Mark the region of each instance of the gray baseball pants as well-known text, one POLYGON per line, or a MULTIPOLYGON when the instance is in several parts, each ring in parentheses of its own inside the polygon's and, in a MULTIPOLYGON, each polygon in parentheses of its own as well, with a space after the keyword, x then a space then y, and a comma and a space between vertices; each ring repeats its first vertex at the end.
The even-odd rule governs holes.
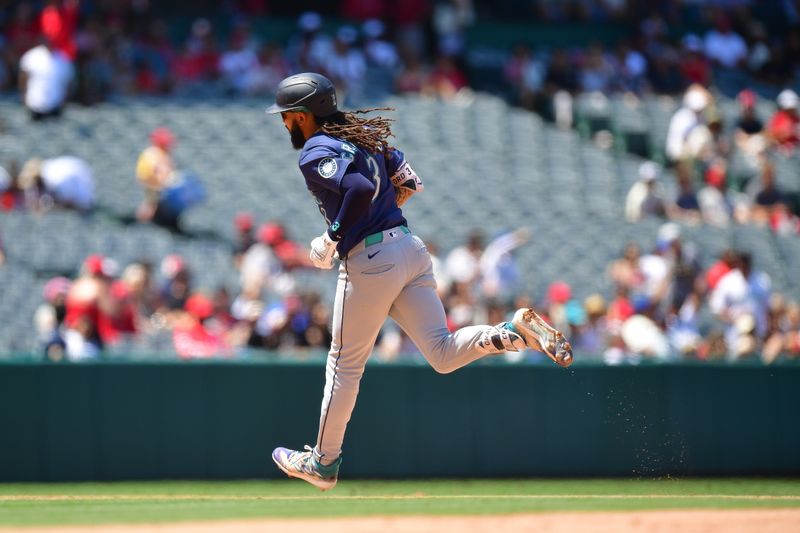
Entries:
POLYGON ((360 380, 378 334, 387 316, 391 316, 409 336, 435 370, 441 373, 451 372, 492 352, 478 346, 478 341, 491 326, 472 326, 463 328, 451 334, 446 326, 445 310, 437 294, 430 256, 422 240, 403 227, 383 231, 381 243, 365 246, 365 240, 356 246, 340 264, 333 316, 333 338, 327 361, 325 384, 315 456, 325 464, 329 464, 339 457, 346 429, 358 395, 360 380))

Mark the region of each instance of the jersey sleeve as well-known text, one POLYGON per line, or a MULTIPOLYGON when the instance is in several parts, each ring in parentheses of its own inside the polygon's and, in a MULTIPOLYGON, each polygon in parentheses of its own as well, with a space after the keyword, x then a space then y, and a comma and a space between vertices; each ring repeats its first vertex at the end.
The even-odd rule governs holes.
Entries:
POLYGON ((405 158, 404 153, 394 148, 390 150, 389 155, 386 159, 386 165, 387 175, 390 177, 394 175, 400 167, 405 158))
POLYGON ((342 179, 353 160, 354 155, 346 150, 337 150, 331 146, 324 145, 311 148, 300 157, 300 168, 307 182, 314 185, 339 193, 342 179))

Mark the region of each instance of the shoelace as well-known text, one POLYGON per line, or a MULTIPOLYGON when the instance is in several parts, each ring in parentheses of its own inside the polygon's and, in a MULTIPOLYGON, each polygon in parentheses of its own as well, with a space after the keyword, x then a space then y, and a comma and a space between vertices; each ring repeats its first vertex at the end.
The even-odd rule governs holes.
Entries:
POLYGON ((312 461, 313 448, 309 445, 304 445, 304 452, 296 451, 289 456, 289 462, 291 467, 301 470, 306 473, 317 475, 320 475, 313 467, 313 459, 312 461))

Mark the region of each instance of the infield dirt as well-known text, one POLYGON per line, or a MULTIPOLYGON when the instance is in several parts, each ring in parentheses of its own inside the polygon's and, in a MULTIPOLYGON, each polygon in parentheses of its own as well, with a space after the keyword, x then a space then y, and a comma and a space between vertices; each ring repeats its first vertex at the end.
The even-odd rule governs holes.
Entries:
POLYGON ((480 516, 422 516, 310 519, 277 519, 230 521, 190 522, 166 524, 1 528, 0 532, 49 533, 141 533, 146 532, 169 533, 207 533, 223 531, 227 533, 254 533, 259 532, 302 533, 310 531, 324 531, 328 533, 444 533, 448 532, 469 533, 614 533, 672 533, 676 531, 683 533, 800 533, 800 509, 718 510, 695 509, 658 511, 550 513, 480 516))

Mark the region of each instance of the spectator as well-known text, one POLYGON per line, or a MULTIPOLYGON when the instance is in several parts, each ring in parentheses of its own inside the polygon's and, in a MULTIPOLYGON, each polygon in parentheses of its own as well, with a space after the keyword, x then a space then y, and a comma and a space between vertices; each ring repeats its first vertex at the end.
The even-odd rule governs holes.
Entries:
POLYGON ((98 340, 98 336, 95 324, 86 316, 80 316, 75 320, 70 328, 66 329, 63 336, 66 348, 66 355, 68 360, 74 362, 88 360, 98 359, 101 353, 102 347, 98 340))
POLYGON ((598 44, 592 44, 586 51, 580 71, 579 78, 581 89, 586 92, 596 92, 609 93, 612 85, 617 82, 618 74, 604 53, 602 46, 598 44))
POLYGON ((531 109, 538 107, 544 85, 544 64, 535 58, 526 44, 519 44, 515 48, 511 57, 504 67, 505 78, 514 91, 517 102, 524 108, 531 109))
POLYGON ((204 82, 209 82, 217 79, 218 71, 219 56, 213 34, 211 23, 206 19, 201 18, 194 21, 191 27, 191 33, 184 46, 184 50, 175 61, 173 72, 177 83, 184 86, 204 82))
POLYGON ((405 0, 394 5, 390 18, 398 46, 402 49, 408 49, 416 56, 420 57, 427 48, 426 31, 425 27, 429 19, 431 9, 430 0, 405 0))
POLYGON ((8 52, 13 58, 17 58, 23 55, 24 53, 37 45, 40 39, 40 24, 35 12, 32 2, 20 2, 16 4, 12 17, 5 26, 5 39, 9 48, 8 52))
POLYGON ((467 87, 467 83, 466 76, 457 64, 455 58, 444 55, 439 55, 436 60, 435 66, 428 79, 428 91, 432 94, 446 100, 452 99, 467 87))
POLYGON ((218 69, 224 82, 232 92, 240 94, 248 92, 252 92, 250 84, 260 67, 258 55, 249 47, 247 31, 239 27, 230 38, 230 49, 222 53, 219 59, 218 69))
POLYGON ((256 68, 250 71, 249 75, 245 78, 244 89, 247 94, 261 94, 265 92, 274 92, 279 82, 289 74, 289 66, 280 47, 273 43, 269 43, 262 47, 258 54, 258 64, 256 68))
POLYGON ((753 332, 762 335, 766 332, 766 307, 771 289, 770 279, 764 274, 752 271, 750 254, 738 254, 731 270, 721 278, 709 297, 709 306, 713 313, 726 325, 725 338, 729 358, 735 359, 751 353, 755 348, 752 343, 753 332))
POLYGON ((675 95, 679 94, 686 86, 686 81, 681 72, 680 67, 676 53, 670 49, 666 49, 661 53, 649 55, 649 62, 650 66, 647 72, 647 79, 652 91, 660 94, 675 95))
POLYGON ((670 121, 666 142, 666 155, 673 161, 678 161, 690 157, 689 147, 687 142, 692 131, 704 124, 703 112, 710 104, 710 97, 707 91, 699 85, 693 85, 686 91, 683 101, 683 106, 675 112, 670 121))
POLYGON ((366 73, 366 62, 363 52, 355 45, 358 37, 357 31, 352 26, 343 26, 338 30, 334 41, 332 53, 326 57, 322 65, 323 71, 327 73, 339 89, 339 99, 345 101, 349 94, 351 98, 359 98, 362 93, 364 80, 366 73))
POLYGON ((87 257, 82 267, 79 277, 72 283, 66 296, 65 305, 66 312, 64 323, 67 328, 64 335, 67 347, 67 355, 71 358, 94 357, 103 346, 100 330, 100 323, 113 307, 110 292, 111 278, 115 268, 112 261, 100 255, 95 254, 87 257))
POLYGON ((441 54, 457 58, 463 54, 466 42, 466 28, 474 24, 475 16, 472 0, 450 0, 442 2, 437 2, 434 6, 432 16, 432 24, 437 37, 437 51, 441 54))
POLYGON ((133 293, 126 280, 116 280, 111 283, 109 291, 108 307, 102 315, 98 325, 98 331, 105 347, 116 344, 127 338, 132 338, 138 331, 139 318, 133 293))
POLYGON ((52 43, 54 48, 66 56, 71 62, 77 58, 77 47, 75 39, 75 32, 77 27, 79 12, 79 0, 49 0, 47 5, 43 10, 40 17, 41 33, 52 43))
POLYGON ((545 77, 545 86, 549 94, 553 94, 560 90, 564 90, 570 93, 574 93, 578 91, 579 85, 575 67, 571 63, 570 58, 566 50, 562 49, 556 49, 552 55, 545 77))
POLYGON ((298 255, 299 247, 290 241, 286 241, 283 230, 279 225, 272 223, 261 224, 257 233, 258 241, 249 248, 242 258, 241 265, 241 286, 255 286, 259 291, 263 288, 284 295, 294 291, 296 284, 294 277, 288 272, 281 258, 282 256, 292 268, 306 265, 305 259, 301 265, 298 255))
POLYGON ((675 169, 678 188, 678 193, 673 204, 669 208, 669 218, 676 221, 694 224, 701 222, 702 218, 701 214, 699 201, 691 177, 688 165, 684 164, 678 164, 675 169))
POLYGON ((291 39, 288 46, 288 56, 297 71, 318 71, 333 52, 333 44, 331 40, 322 30, 323 19, 317 12, 304 12, 298 19, 298 28, 301 32, 291 39))
POLYGON ((547 306, 545 319, 557 329, 560 331, 568 331, 570 326, 567 314, 568 309, 568 305, 572 299, 572 289, 570 285, 563 281, 555 281, 548 286, 546 297, 547 306))
POLYGON ((300 267, 311 267, 308 250, 288 238, 285 227, 281 224, 276 222, 268 222, 260 227, 259 232, 259 240, 271 247, 272 250, 279 261, 283 270, 288 272, 300 267))
POLYGON ((658 217, 662 218, 666 216, 666 205, 663 197, 658 187, 658 176, 660 172, 658 165, 652 162, 644 162, 639 169, 639 181, 633 184, 626 197, 625 208, 625 218, 631 222, 636 222, 649 217, 658 217))
POLYGON ((763 123, 758 117, 756 113, 756 103, 757 99, 756 94, 752 91, 747 89, 740 92, 737 97, 737 101, 739 102, 740 114, 737 120, 734 136, 735 146, 747 159, 751 167, 755 167, 757 159, 766 147, 765 139, 762 133, 764 127, 763 123))
POLYGON ((421 93, 425 88, 427 79, 429 75, 418 56, 409 50, 405 50, 401 53, 402 59, 402 66, 400 71, 394 81, 394 87, 396 92, 400 94, 413 93, 411 94, 421 93))
POLYGON ((646 87, 646 76, 648 69, 648 61, 644 54, 629 42, 622 40, 617 47, 617 60, 622 67, 621 74, 621 79, 615 80, 620 85, 620 89, 624 91, 630 91, 636 94, 642 94, 646 87))
POLYGON ((92 170, 88 163, 81 159, 73 156, 63 156, 55 158, 42 160, 33 158, 24 165, 19 178, 20 187, 25 191, 26 203, 32 208, 38 210, 45 210, 54 205, 84 211, 92 210, 94 203, 94 178, 92 170))
POLYGON ((581 340, 582 351, 589 357, 593 359, 601 355, 606 345, 607 340, 606 337, 608 329, 605 316, 607 311, 604 298, 599 294, 594 293, 586 298, 583 305, 587 320, 586 324, 582 331, 581 340))
POLYGON ((234 223, 236 234, 233 249, 234 262, 238 269, 243 256, 252 245, 256 243, 253 227, 254 223, 252 214, 245 212, 240 212, 235 216, 234 223))
POLYGON ((206 321, 212 317, 214 309, 212 301, 206 296, 201 293, 194 293, 185 301, 184 312, 178 314, 173 332, 173 345, 178 356, 184 359, 197 358, 209 358, 219 356, 232 356, 232 350, 222 337, 211 332, 206 326, 206 321))
POLYGON ((641 251, 639 245, 634 242, 630 242, 625 245, 622 257, 611 262, 608 267, 608 275, 617 287, 621 287, 627 291, 639 292, 644 282, 644 276, 641 270, 639 262, 641 257, 641 251))
POLYGON ((377 19, 371 19, 364 22, 362 26, 362 32, 364 36, 364 47, 365 56, 369 64, 378 68, 392 72, 396 69, 400 62, 398 52, 395 45, 384 39, 385 28, 383 23, 377 19))
POLYGON ((785 194, 777 188, 775 181, 775 171, 774 164, 766 158, 762 165, 758 188, 751 193, 753 197, 752 206, 750 213, 750 220, 758 224, 763 225, 769 224, 777 210, 777 205, 785 203, 785 194))
POLYGON ((733 203, 728 194, 726 186, 727 163, 721 159, 716 159, 706 171, 705 176, 706 185, 698 191, 698 200, 704 222, 717 227, 727 227, 733 218, 734 212, 733 203))
POLYGON ((161 275, 164 281, 160 291, 160 302, 167 311, 176 311, 184 308, 192 290, 192 280, 191 271, 183 258, 177 254, 172 254, 165 257, 162 261, 160 267, 161 275))
POLYGON ((529 241, 529 231, 523 228, 503 234, 492 240, 483 252, 479 262, 482 284, 482 293, 484 297, 495 298, 506 300, 519 290, 520 275, 512 254, 513 251, 529 241))
POLYGON ((720 258, 707 269, 705 276, 705 282, 708 291, 713 291, 716 287, 722 277, 733 269, 736 263, 737 259, 735 251, 728 249, 721 253, 720 258))
POLYGON ((484 251, 483 237, 481 232, 474 230, 469 235, 467 241, 464 245, 454 248, 448 255, 445 261, 445 267, 449 278, 455 283, 460 283, 471 284, 477 281, 480 275, 480 257, 484 251))
POLYGON ((56 49, 50 40, 44 38, 42 43, 26 52, 20 60, 19 88, 25 105, 34 121, 60 116, 69 95, 70 84, 74 76, 74 69, 69 59, 60 51, 56 49))
POLYGON ((639 261, 639 268, 642 274, 643 280, 640 293, 634 295, 632 302, 637 313, 643 313, 647 310, 656 310, 665 299, 671 286, 671 267, 669 254, 672 237, 666 236, 658 239, 651 253, 642 256, 639 261))
POLYGON ((733 29, 730 21, 724 13, 720 12, 716 17, 714 23, 714 29, 707 31, 705 38, 705 55, 716 64, 729 69, 742 65, 745 61, 747 57, 748 51, 747 45, 742 37, 737 33, 733 29))
POLYGON ((137 219, 141 222, 152 222, 173 230, 179 230, 180 224, 179 220, 180 214, 168 206, 164 197, 166 191, 175 178, 176 167, 170 153, 175 143, 175 137, 167 127, 158 127, 150 134, 150 145, 140 154, 136 166, 136 177, 145 190, 145 198, 137 210, 137 219))
POLYGON ((691 84, 698 84, 704 87, 709 87, 711 79, 711 67, 708 60, 703 53, 703 42, 699 37, 693 34, 688 34, 682 40, 682 45, 683 51, 680 61, 680 70, 683 78, 691 84))
POLYGON ((18 172, 16 167, 16 163, 12 163, 9 167, 9 171, 0 166, 0 211, 10 211, 25 206, 25 195, 24 191, 20 186, 18 172))
POLYGON ((772 117, 767 125, 766 132, 769 138, 785 153, 791 153, 800 142, 800 115, 798 115, 798 105, 799 99, 797 93, 790 89, 785 89, 778 96, 777 101, 779 109, 772 117))
POLYGON ((625 321, 622 325, 620 334, 628 353, 628 362, 636 363, 641 359, 647 359, 663 361, 667 360, 671 357, 669 342, 665 334, 654 319, 652 315, 653 306, 645 306, 641 309, 637 309, 637 313, 625 321))
POLYGON ((129 264, 123 271, 120 278, 129 293, 128 297, 133 306, 136 319, 135 323, 137 331, 146 331, 149 327, 147 319, 151 317, 162 307, 159 292, 153 285, 152 266, 148 263, 143 261, 129 264))
POLYGON ((37 330, 39 343, 43 349, 46 359, 53 362, 61 361, 65 356, 66 345, 63 335, 63 324, 66 314, 66 298, 70 289, 71 281, 63 277, 57 277, 49 280, 44 287, 44 303, 38 307, 34 315, 34 320, 37 330))

